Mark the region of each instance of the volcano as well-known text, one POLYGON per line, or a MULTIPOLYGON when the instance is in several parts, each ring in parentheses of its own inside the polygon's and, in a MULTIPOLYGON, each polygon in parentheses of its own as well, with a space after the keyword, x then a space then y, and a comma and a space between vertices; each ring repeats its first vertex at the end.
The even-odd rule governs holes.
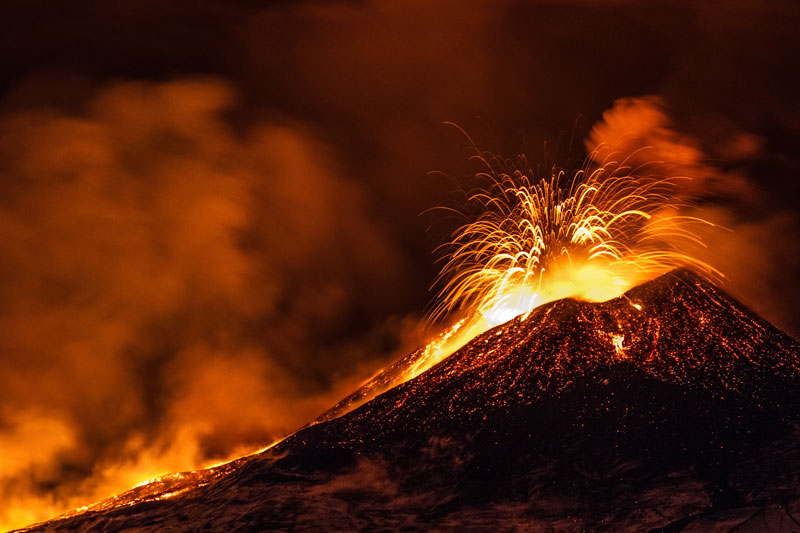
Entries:
MULTIPOLYGON (((585 531, 800 531, 800 345, 705 279, 682 268, 634 288, 618 298, 597 304, 563 298, 483 333, 431 369, 342 415, 344 405, 355 404, 367 394, 362 390, 313 423, 261 453, 208 470, 175 474, 33 528, 29 531, 298 530, 472 529, 585 531)), ((375 389, 386 374, 364 388, 375 389)))

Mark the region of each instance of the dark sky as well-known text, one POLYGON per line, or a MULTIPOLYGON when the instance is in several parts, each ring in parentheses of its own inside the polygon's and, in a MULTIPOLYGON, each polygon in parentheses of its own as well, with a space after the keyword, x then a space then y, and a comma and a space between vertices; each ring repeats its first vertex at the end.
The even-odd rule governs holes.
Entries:
POLYGON ((266 442, 312 417, 390 359, 422 341, 420 323, 437 269, 432 251, 452 228, 422 212, 451 198, 454 184, 431 170, 459 178, 472 171, 463 134, 443 122, 459 123, 482 147, 510 157, 525 151, 533 162, 580 165, 585 155, 582 140, 618 98, 660 96, 673 135, 697 147, 718 181, 701 199, 734 234, 709 243, 730 291, 790 333, 798 336, 800 176, 800 105, 797 98, 800 4, 793 1, 659 2, 597 1, 366 1, 362 2, 94 1, 5 0, 0 7, 0 274, 0 448, 29 450, 29 458, 0 467, 0 494, 87 494, 80 483, 111 465, 141 472, 145 454, 166 469, 189 468, 204 458, 229 454, 236 446, 266 442), (41 433, 60 436, 34 443, 41 433))

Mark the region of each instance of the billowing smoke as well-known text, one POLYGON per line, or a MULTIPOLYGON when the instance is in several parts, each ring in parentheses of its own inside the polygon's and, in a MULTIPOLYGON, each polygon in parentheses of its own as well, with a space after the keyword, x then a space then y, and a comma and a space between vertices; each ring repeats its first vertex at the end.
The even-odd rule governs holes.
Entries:
POLYGON ((190 468, 271 442, 322 412, 397 348, 399 335, 413 326, 413 319, 370 321, 381 301, 367 294, 397 297, 405 260, 365 209, 360 191, 338 174, 333 156, 324 143, 298 124, 261 124, 246 131, 233 131, 224 116, 236 108, 236 94, 223 82, 212 80, 189 80, 164 83, 113 83, 98 91, 78 110, 36 109, 0 116, 0 254, 3 258, 0 280, 0 351, 3 363, 0 390, 0 524, 19 524, 41 518, 68 505, 104 496, 161 473, 190 468))

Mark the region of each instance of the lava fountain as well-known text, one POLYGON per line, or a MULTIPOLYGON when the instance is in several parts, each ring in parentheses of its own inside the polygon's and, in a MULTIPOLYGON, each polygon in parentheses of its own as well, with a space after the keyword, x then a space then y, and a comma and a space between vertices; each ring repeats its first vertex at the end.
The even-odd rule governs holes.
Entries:
POLYGON ((690 252, 703 246, 699 230, 714 224, 689 213, 696 207, 691 197, 684 193, 692 176, 674 175, 664 171, 669 166, 660 160, 633 165, 628 162, 641 159, 646 147, 629 154, 622 154, 613 147, 601 144, 589 155, 583 168, 572 173, 553 167, 547 176, 537 178, 525 155, 509 160, 478 149, 473 142, 474 157, 483 169, 472 177, 475 183, 465 191, 466 201, 461 209, 442 208, 467 220, 451 234, 451 240, 439 248, 444 263, 435 285, 439 291, 429 316, 433 324, 456 315, 460 319, 425 348, 420 359, 410 366, 406 379, 421 373, 484 331, 549 302, 567 297, 597 302, 617 297, 632 287, 683 265, 718 280, 723 274, 690 252))

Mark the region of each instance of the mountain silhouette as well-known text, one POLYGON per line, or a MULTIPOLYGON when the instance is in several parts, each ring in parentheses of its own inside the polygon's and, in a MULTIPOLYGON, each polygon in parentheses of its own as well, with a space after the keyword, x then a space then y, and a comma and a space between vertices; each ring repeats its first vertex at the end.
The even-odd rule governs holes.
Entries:
MULTIPOLYGON (((591 303, 569 299, 552 302, 484 333, 429 370, 339 417, 341 406, 266 451, 210 470, 176 474, 35 527, 31 531, 287 530, 427 530, 644 531, 800 531, 800 345, 708 281, 685 269, 678 269, 604 303, 591 303)), ((356 403, 365 393, 358 391, 343 403, 356 403)))

